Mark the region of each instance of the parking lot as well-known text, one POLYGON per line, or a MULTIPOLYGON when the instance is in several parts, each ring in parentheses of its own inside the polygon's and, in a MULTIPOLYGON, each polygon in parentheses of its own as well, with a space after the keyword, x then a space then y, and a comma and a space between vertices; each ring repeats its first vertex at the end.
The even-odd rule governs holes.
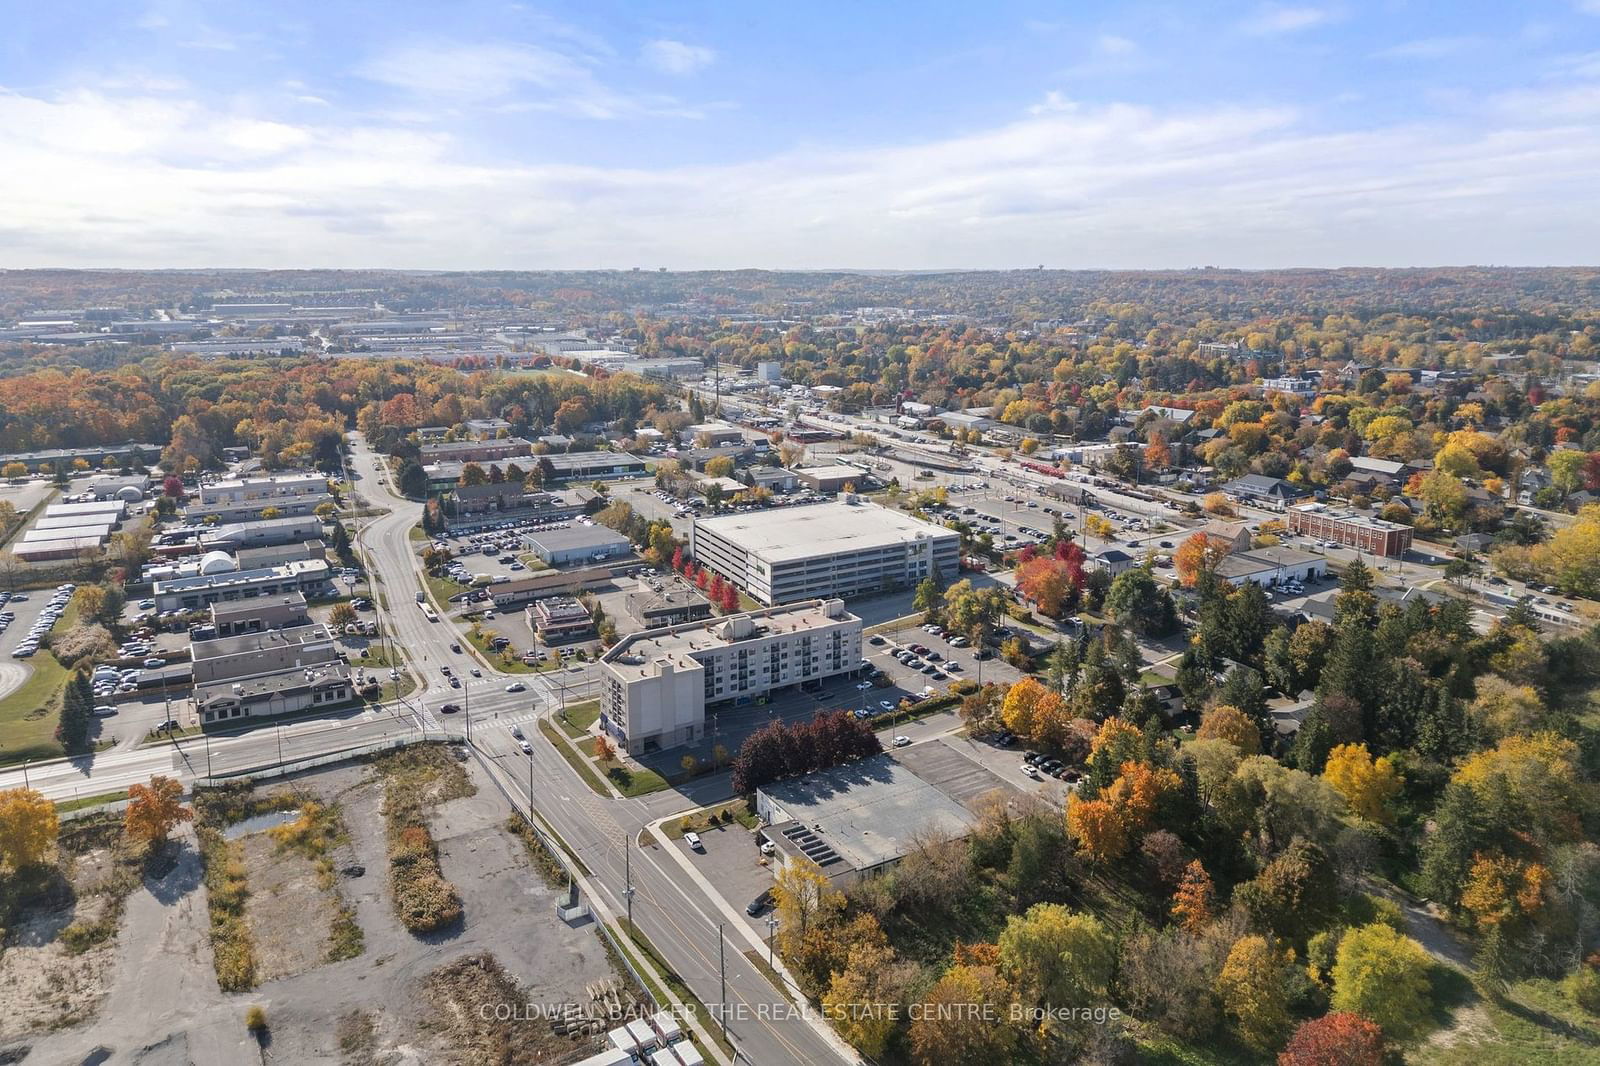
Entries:
POLYGON ((697 831, 703 850, 694 850, 683 839, 669 840, 668 846, 680 849, 687 858, 717 889, 733 908, 765 936, 765 919, 770 913, 770 907, 759 916, 749 916, 745 907, 773 885, 773 870, 763 863, 755 835, 735 821, 707 830, 697 831))

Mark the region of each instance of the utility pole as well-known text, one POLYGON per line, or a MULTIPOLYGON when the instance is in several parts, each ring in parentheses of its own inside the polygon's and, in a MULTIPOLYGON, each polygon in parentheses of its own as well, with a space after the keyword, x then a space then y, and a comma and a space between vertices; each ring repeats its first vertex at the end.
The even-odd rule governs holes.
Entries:
POLYGON ((769 969, 775 969, 773 951, 776 929, 779 924, 779 920, 775 914, 768 917, 766 921, 769 931, 768 941, 769 955, 769 969))
POLYGON ((632 909, 632 903, 634 895, 634 888, 631 881, 631 854, 632 846, 630 840, 625 840, 624 844, 625 864, 625 885, 624 892, 627 908, 627 916, 630 932, 633 928, 632 909))
POLYGON ((283 757, 281 727, 281 722, 274 725, 277 739, 278 755, 278 763, 281 768, 284 761, 283 757))
POLYGON ((719 937, 719 976, 720 998, 720 1017, 724 1038, 727 1035, 726 981, 723 924, 719 923, 718 929, 719 937))

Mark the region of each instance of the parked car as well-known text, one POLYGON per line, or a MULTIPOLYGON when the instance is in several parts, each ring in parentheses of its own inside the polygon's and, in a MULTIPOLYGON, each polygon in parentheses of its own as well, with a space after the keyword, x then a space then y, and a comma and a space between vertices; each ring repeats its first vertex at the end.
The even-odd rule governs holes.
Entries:
MULTIPOLYGON (((772 890, 765 890, 747 904, 746 910, 747 914, 752 917, 760 916, 771 904, 773 899, 772 890)), ((686 840, 688 835, 693 834, 686 834, 686 840)))
POLYGON ((700 837, 697 833, 690 831, 684 833, 683 839, 690 848, 697 851, 704 851, 704 847, 700 837))
POLYGON ((143 666, 148 669, 156 669, 164 667, 168 662, 163 658, 149 658, 144 661, 143 666))

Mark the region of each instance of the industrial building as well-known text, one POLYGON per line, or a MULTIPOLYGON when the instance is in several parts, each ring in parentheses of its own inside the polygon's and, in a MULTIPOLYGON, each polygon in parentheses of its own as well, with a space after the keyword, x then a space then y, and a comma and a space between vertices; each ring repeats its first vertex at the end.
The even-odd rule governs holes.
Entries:
POLYGON ((775 845, 778 863, 813 861, 838 889, 891 868, 916 847, 919 839, 966 837, 978 822, 966 807, 889 755, 881 754, 802 777, 773 783, 756 790, 756 811, 766 825, 761 834, 775 845))
POLYGON ((274 716, 347 703, 354 697, 349 671, 326 627, 319 625, 307 625, 193 642, 194 702, 203 726, 253 717, 274 716))
POLYGON ((607 652, 601 659, 601 726, 623 750, 635 755, 697 742, 705 730, 706 708, 720 703, 743 702, 782 689, 854 671, 862 667, 861 619, 847 612, 842 599, 820 600, 629 635, 607 652))
POLYGON ((714 447, 720 445, 736 445, 744 443, 744 432, 739 426, 723 421, 713 421, 688 426, 683 432, 683 436, 698 447, 714 447))
POLYGON ((817 492, 825 494, 837 494, 852 484, 860 488, 868 475, 863 471, 850 465, 834 465, 795 469, 793 473, 799 482, 817 492))
POLYGON ((626 556, 632 554, 632 544, 628 538, 604 526, 580 522, 564 523, 559 528, 533 531, 522 536, 526 546, 546 564, 554 568, 575 564, 588 564, 626 556))
POLYGON ((195 610, 220 602, 299 592, 310 600, 330 595, 332 591, 330 566, 323 560, 303 560, 255 570, 206 573, 155 581, 153 596, 158 611, 195 610))
POLYGON ((697 562, 734 581, 758 601, 768 605, 822 597, 859 595, 914 586, 932 574, 952 578, 959 570, 959 533, 850 496, 840 501, 809 506, 739 513, 695 521, 691 531, 691 555, 697 562))
POLYGON ((1291 532, 1353 548, 1376 555, 1400 558, 1411 548, 1413 532, 1410 527, 1382 520, 1357 511, 1332 508, 1325 504, 1316 503, 1291 508, 1288 512, 1288 528, 1291 532))
POLYGON ((293 498, 328 490, 326 475, 312 472, 296 472, 269 475, 258 477, 222 480, 200 485, 199 499, 200 505, 239 504, 254 501, 271 501, 281 498, 293 498))
POLYGON ((304 626, 311 623, 305 597, 297 591, 276 597, 258 597, 248 600, 215 603, 211 607, 211 623, 218 637, 236 636, 251 633, 304 626))
POLYGON ((94 495, 96 500, 119 499, 128 502, 135 502, 144 498, 151 486, 151 480, 148 474, 138 473, 130 475, 114 475, 92 478, 89 484, 88 491, 94 495))
POLYGON ((1315 581, 1326 575, 1326 557, 1282 547, 1270 547, 1230 554, 1219 561, 1216 571, 1219 576, 1234 585, 1251 583, 1263 586, 1270 586, 1291 582, 1315 581))
POLYGON ((430 443, 421 445, 419 451, 423 464, 433 464, 443 462, 468 462, 485 463, 532 455, 532 443, 524 438, 509 437, 497 439, 430 443))
POLYGON ((195 503, 184 507, 184 519, 187 524, 197 524, 212 521, 220 525, 258 520, 268 507, 278 512, 274 517, 301 517, 314 514, 317 507, 324 503, 332 502, 333 496, 325 490, 289 497, 279 497, 263 500, 243 500, 235 502, 195 503))
POLYGON ((555 480, 588 480, 641 475, 645 472, 645 465, 642 460, 628 453, 607 451, 589 451, 551 454, 539 458, 548 479, 555 480))
POLYGON ((216 525, 201 533, 198 546, 204 551, 214 550, 235 551, 240 549, 293 543, 322 538, 322 520, 314 515, 293 516, 216 525))
POLYGON ((570 595, 609 583, 617 575, 613 567, 601 566, 567 571, 545 571, 532 576, 497 585, 491 585, 489 589, 490 601, 497 611, 508 611, 546 597, 570 595))

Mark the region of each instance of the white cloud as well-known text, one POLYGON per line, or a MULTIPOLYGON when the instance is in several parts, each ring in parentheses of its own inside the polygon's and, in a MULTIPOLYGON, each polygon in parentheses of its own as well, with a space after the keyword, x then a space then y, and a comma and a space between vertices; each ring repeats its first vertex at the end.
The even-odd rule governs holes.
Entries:
POLYGON ((1289 6, 1270 4, 1262 7, 1252 16, 1244 21, 1240 27, 1247 34, 1258 36, 1268 36, 1295 33, 1334 21, 1334 12, 1326 8, 1307 6, 1289 6))
POLYGON ((1592 15, 1600 15, 1600 0, 1576 0, 1575 7, 1580 13, 1592 15))
POLYGON ((690 44, 674 40, 663 39, 647 42, 642 51, 642 60, 649 66, 663 73, 676 76, 685 76, 695 73, 711 64, 715 58, 715 51, 708 47, 690 44))
POLYGON ((1128 38, 1112 34, 1103 34, 1096 40, 1096 51, 1100 54, 1106 56, 1124 56, 1129 55, 1137 51, 1137 46, 1135 42, 1128 38))
POLYGON ((609 119, 632 116, 699 117, 700 113, 669 96, 622 93, 604 84, 596 72, 601 60, 591 54, 516 43, 417 42, 398 46, 364 60, 354 71, 359 76, 448 107, 493 105, 499 111, 551 111, 584 118, 609 119))
POLYGON ((1600 233, 1600 142, 1590 135, 1592 98, 1503 97, 1466 124, 1441 122, 1326 133, 1293 110, 1256 107, 1174 108, 1076 103, 1056 94, 1013 122, 959 136, 860 150, 805 148, 733 164, 645 168, 483 160, 448 135, 382 121, 293 123, 236 115, 170 96, 78 92, 49 98, 0 92, 0 135, 9 164, 0 170, 0 266, 352 266, 502 268, 662 265, 674 267, 970 267, 1046 263, 1059 266, 1301 265, 1588 262, 1600 233))
POLYGON ((1477 38, 1465 36, 1427 38, 1398 43, 1381 49, 1372 54, 1375 58, 1390 59, 1435 59, 1457 54, 1473 47, 1479 43, 1477 38))

